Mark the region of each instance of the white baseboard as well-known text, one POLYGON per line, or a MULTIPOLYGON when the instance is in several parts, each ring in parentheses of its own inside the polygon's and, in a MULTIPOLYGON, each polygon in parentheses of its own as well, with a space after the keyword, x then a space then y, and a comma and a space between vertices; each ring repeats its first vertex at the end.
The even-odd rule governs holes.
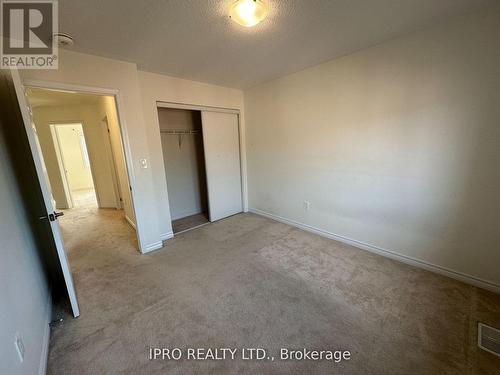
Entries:
POLYGON ((142 249, 141 250, 141 251, 143 254, 151 252, 159 249, 163 247, 163 242, 161 241, 159 241, 148 245, 142 249))
POLYGON ((161 234, 160 237, 160 241, 147 245, 145 248, 141 249, 142 254, 148 253, 159 249, 163 247, 163 241, 174 237, 174 236, 173 232, 166 232, 168 233, 161 234))
POLYGON ((43 336, 42 349, 40 359, 39 369, 38 374, 41 375, 45 375, 47 370, 48 355, 49 351, 50 331, 50 323, 52 319, 52 301, 50 291, 47 300, 45 315, 45 327, 43 336))
POLYGON ((256 214, 302 229, 306 231, 344 243, 354 246, 361 249, 417 267, 458 280, 468 284, 500 294, 500 285, 460 272, 401 254, 397 252, 385 249, 339 235, 305 224, 289 219, 284 218, 255 208, 250 208, 249 211, 256 214))
POLYGON ((134 228, 135 231, 136 227, 136 226, 134 222, 126 215, 125 214, 125 218, 128 223, 134 228))
POLYGON ((171 231, 160 235, 160 239, 163 241, 167 240, 174 237, 174 235, 173 231, 171 231))

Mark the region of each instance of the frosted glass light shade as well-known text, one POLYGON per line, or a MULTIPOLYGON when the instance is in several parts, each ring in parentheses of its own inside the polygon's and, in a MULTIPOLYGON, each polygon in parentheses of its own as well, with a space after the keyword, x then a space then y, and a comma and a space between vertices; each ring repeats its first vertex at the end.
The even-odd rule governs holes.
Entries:
POLYGON ((243 26, 247 27, 251 27, 256 25, 266 18, 267 14, 267 9, 265 5, 262 0, 238 0, 230 7, 230 18, 237 23, 243 26))

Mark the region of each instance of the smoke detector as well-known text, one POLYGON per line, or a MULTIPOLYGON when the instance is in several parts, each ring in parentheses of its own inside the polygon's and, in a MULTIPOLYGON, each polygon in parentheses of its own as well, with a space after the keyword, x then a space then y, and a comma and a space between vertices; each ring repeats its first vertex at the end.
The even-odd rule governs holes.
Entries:
POLYGON ((73 39, 70 35, 63 33, 58 33, 54 35, 54 37, 59 47, 69 47, 73 45, 74 44, 74 40, 73 39))

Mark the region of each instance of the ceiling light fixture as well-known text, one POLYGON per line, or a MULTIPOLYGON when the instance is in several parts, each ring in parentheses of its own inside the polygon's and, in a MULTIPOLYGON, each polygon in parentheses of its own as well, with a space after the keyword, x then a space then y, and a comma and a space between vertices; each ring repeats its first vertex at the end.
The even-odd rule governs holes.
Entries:
POLYGON ((229 13, 232 20, 241 25, 247 27, 251 27, 256 25, 266 18, 267 14, 267 8, 262 0, 237 0, 231 7, 229 13))

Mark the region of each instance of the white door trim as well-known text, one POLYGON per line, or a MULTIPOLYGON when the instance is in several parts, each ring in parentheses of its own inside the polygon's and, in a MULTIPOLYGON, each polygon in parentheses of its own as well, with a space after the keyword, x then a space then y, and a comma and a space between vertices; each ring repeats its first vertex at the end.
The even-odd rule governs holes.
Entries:
POLYGON ((209 106, 190 104, 171 102, 156 101, 156 106, 161 108, 180 109, 200 111, 207 111, 216 112, 231 113, 240 114, 240 109, 225 108, 209 106))
POLYGON ((103 137, 105 138, 105 147, 106 155, 108 159, 108 163, 112 171, 113 186, 115 194, 115 209, 122 209, 122 205, 120 199, 122 194, 120 190, 118 175, 113 151, 113 147, 111 143, 108 120, 106 115, 100 122, 100 130, 104 133, 103 137))

